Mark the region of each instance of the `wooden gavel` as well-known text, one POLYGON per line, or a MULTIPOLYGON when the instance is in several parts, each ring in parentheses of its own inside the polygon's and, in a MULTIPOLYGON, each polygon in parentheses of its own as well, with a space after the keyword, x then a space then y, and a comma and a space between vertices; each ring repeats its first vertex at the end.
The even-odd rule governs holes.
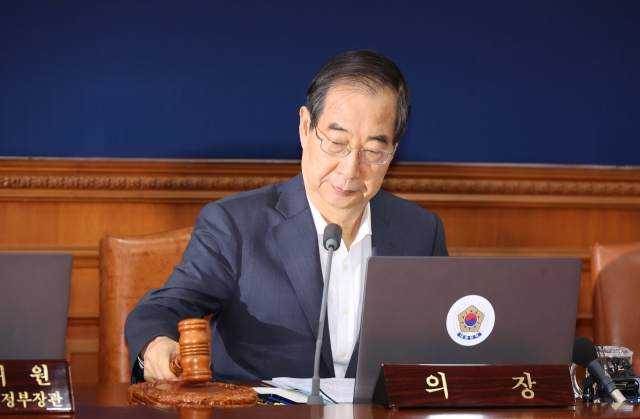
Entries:
POLYGON ((210 329, 209 320, 205 319, 186 319, 179 322, 178 327, 180 334, 179 342, 180 346, 180 352, 171 359, 170 366, 171 371, 177 375, 182 373, 182 381, 191 384, 200 384, 208 382, 212 380, 210 348, 210 329))
POLYGON ((182 381, 172 382, 163 381, 132 384, 127 391, 128 404, 165 405, 179 406, 181 419, 204 419, 210 417, 210 409, 201 409, 208 406, 227 407, 245 406, 256 404, 257 400, 257 393, 251 388, 226 383, 212 382, 210 347, 210 334, 209 319, 189 319, 181 321, 178 325, 180 336, 179 340, 180 352, 171 359, 169 367, 174 374, 182 374, 182 381))

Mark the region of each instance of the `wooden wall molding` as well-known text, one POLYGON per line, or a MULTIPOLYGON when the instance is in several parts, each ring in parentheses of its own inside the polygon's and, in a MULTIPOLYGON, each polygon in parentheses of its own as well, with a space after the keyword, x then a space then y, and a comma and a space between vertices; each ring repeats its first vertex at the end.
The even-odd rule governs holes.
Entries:
POLYGON ((9 189, 51 189, 104 190, 208 190, 237 191, 254 189, 286 180, 290 177, 272 177, 260 179, 224 176, 202 176, 198 177, 185 175, 165 176, 79 176, 75 175, 65 176, 58 176, 6 175, 1 180, 3 187, 9 189))
MULTIPOLYGON (((134 201, 185 201, 208 202, 234 193, 284 181, 299 173, 299 161, 216 161, 150 160, 2 159, 0 163, 0 199, 65 200, 96 200, 115 199, 134 201)), ((415 201, 426 202, 445 202, 525 205, 530 204, 553 204, 575 206, 625 206, 640 207, 640 168, 587 167, 577 166, 498 166, 459 164, 400 164, 391 167, 383 185, 386 190, 415 201)))
POLYGON ((527 180, 494 180, 480 179, 476 180, 462 179, 417 179, 405 180, 391 178, 385 183, 385 187, 394 192, 450 193, 495 194, 555 195, 592 195, 615 196, 640 196, 640 182, 600 182, 596 181, 586 182, 563 181, 527 180))
MULTIPOLYGON (((252 177, 210 176, 200 176, 176 175, 172 177, 166 176, 73 176, 5 175, 0 179, 3 189, 56 189, 99 190, 207 190, 236 191, 249 190, 285 181, 291 176, 257 178, 252 177)), ((384 185, 385 189, 394 192, 442 193, 505 194, 556 195, 640 196, 640 182, 592 182, 529 180, 448 179, 397 179, 393 177, 396 171, 391 171, 384 185)))

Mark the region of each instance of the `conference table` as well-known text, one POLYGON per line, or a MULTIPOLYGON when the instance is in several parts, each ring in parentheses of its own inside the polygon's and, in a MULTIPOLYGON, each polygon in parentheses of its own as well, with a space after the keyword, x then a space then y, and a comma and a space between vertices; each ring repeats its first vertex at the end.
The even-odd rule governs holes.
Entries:
MULTIPOLYGON (((612 404, 586 403, 578 402, 576 407, 550 408, 536 408, 430 409, 402 409, 396 410, 370 405, 353 405, 347 404, 316 406, 299 405, 287 406, 266 406, 258 405, 249 407, 227 408, 184 408, 144 406, 127 406, 126 396, 127 384, 74 384, 73 388, 76 410, 74 414, 29 414, 33 419, 58 418, 81 419, 89 418, 144 419, 148 418, 167 419, 204 419, 209 418, 242 419, 254 418, 307 419, 406 419, 455 417, 465 419, 542 418, 640 418, 640 404, 624 404, 616 409, 612 404)), ((0 419, 16 417, 21 415, 0 415, 0 419)))

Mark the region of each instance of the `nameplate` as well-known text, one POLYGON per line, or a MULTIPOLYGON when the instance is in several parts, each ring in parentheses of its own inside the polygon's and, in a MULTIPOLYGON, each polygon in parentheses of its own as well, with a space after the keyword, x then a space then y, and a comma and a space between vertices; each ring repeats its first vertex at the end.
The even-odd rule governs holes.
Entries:
POLYGON ((565 406, 576 405, 568 365, 419 365, 383 364, 373 395, 371 403, 388 407, 477 407, 536 406, 565 406))
POLYGON ((71 390, 69 363, 65 360, 0 360, 0 413, 9 413, 13 414, 28 413, 74 412, 73 394, 71 390))

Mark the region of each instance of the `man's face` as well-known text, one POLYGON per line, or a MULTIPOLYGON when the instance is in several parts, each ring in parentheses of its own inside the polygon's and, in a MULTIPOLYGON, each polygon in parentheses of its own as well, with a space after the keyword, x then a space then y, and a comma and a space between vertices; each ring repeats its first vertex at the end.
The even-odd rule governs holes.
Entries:
POLYGON ((303 150, 302 161, 302 170, 306 191, 311 201, 323 216, 330 222, 358 218, 366 205, 379 190, 392 158, 380 165, 366 164, 360 160, 357 149, 364 148, 382 149, 392 153, 394 149, 393 143, 396 113, 396 95, 386 90, 370 93, 356 86, 336 85, 330 89, 325 99, 324 110, 318 121, 317 128, 320 138, 329 138, 335 141, 346 142, 353 150, 345 157, 332 156, 323 151, 315 129, 310 129, 310 116, 307 108, 303 106, 300 111, 300 137, 303 150))

